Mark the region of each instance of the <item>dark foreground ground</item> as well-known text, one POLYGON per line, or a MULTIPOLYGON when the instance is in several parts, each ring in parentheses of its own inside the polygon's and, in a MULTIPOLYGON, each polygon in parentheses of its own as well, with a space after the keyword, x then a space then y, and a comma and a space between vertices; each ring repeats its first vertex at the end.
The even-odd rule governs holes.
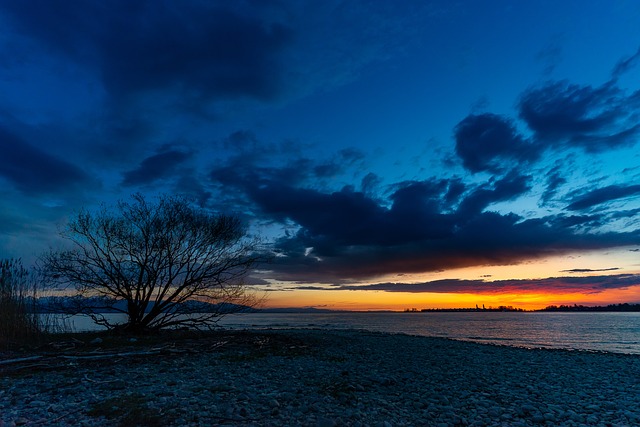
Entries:
POLYGON ((547 350, 531 350, 484 345, 433 338, 354 331, 287 330, 220 333, 198 336, 173 334, 156 337, 142 337, 133 342, 125 338, 77 336, 26 351, 0 353, 0 426, 218 426, 491 426, 566 425, 627 426, 640 425, 640 360, 638 356, 547 350))

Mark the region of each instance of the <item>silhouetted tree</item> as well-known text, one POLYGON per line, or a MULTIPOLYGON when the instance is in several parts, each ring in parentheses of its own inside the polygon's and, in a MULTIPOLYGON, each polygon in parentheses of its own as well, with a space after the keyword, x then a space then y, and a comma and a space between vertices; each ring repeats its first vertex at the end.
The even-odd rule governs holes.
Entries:
POLYGON ((241 223, 237 217, 211 213, 201 208, 197 208, 181 197, 161 196, 156 203, 149 203, 141 194, 135 194, 130 202, 119 201, 115 210, 104 207, 93 213, 86 210, 80 211, 68 224, 62 235, 72 243, 72 249, 48 253, 43 260, 44 271, 58 283, 75 288, 81 297, 75 301, 92 301, 87 306, 76 306, 75 312, 89 314, 96 323, 111 328, 118 327, 130 332, 139 333, 169 327, 184 326, 198 328, 209 326, 222 315, 236 308, 255 305, 259 299, 249 291, 243 280, 257 262, 257 241, 248 239, 241 223), (100 309, 127 314, 127 322, 123 325, 115 325, 98 313, 100 309), (209 312, 203 312, 204 302, 217 305, 207 306, 209 312))

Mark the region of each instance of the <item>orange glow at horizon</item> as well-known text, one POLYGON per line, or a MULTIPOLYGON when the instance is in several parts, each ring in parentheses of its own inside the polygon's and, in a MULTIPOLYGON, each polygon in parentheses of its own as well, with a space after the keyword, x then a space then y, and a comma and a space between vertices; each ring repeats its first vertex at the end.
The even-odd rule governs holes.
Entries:
POLYGON ((636 252, 631 252, 629 246, 613 250, 603 251, 587 251, 579 253, 572 253, 559 256, 552 256, 534 259, 511 265, 483 266, 477 266, 444 270, 440 271, 423 273, 413 273, 398 275, 389 275, 381 278, 375 282, 393 282, 400 281, 409 283, 424 282, 443 279, 484 279, 488 281, 518 279, 536 279, 572 275, 568 272, 572 269, 600 269, 614 266, 619 269, 614 271, 585 273, 580 276, 607 274, 620 274, 624 273, 633 274, 640 273, 640 260, 636 252))
MULTIPOLYGON (((464 308, 487 307, 511 306, 528 310, 540 309, 552 305, 604 305, 620 303, 640 303, 640 285, 624 288, 608 289, 597 292, 590 290, 580 291, 562 291, 551 288, 530 290, 501 288, 492 293, 479 293, 393 292, 378 290, 337 290, 329 288, 325 290, 297 290, 294 285, 284 285, 287 290, 279 290, 277 285, 268 292, 263 307, 313 307, 337 310, 395 310, 399 311, 409 308, 464 308)), ((640 265, 637 254, 624 247, 614 250, 585 252, 530 260, 516 265, 470 267, 436 272, 390 275, 361 283, 362 285, 378 283, 422 283, 446 279, 497 281, 504 280, 531 280, 558 277, 583 277, 603 275, 640 274, 640 265), (572 269, 592 270, 577 274, 572 269)))
POLYGON ((528 310, 532 310, 544 308, 550 305, 604 305, 628 302, 640 302, 640 285, 622 289, 614 289, 601 292, 588 294, 580 293, 526 293, 512 294, 426 293, 387 292, 383 291, 279 291, 269 292, 263 307, 312 307, 339 310, 365 311, 370 310, 388 310, 401 311, 408 308, 473 308, 477 305, 488 307, 511 306, 528 310))

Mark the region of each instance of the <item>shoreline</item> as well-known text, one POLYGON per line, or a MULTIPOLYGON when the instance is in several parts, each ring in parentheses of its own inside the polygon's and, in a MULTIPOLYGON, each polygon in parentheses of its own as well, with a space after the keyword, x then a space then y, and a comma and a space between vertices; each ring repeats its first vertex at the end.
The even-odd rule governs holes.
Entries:
MULTIPOLYGON (((60 365, 39 361, 32 367, 18 370, 0 369, 0 426, 23 425, 97 426, 118 425, 198 426, 217 425, 275 426, 280 425, 329 426, 399 426, 422 425, 446 426, 611 425, 635 425, 640 423, 640 355, 555 349, 531 349, 442 338, 355 330, 329 329, 256 329, 212 334, 205 338, 168 342, 156 354, 116 356, 98 360, 70 358, 60 365)), ((96 354, 96 349, 86 348, 86 354, 96 354)))
MULTIPOLYGON (((425 313, 421 314, 403 313, 336 312, 304 314, 248 313, 226 316, 219 320, 218 326, 234 330, 279 328, 284 329, 307 328, 312 327, 326 329, 344 328, 373 330, 386 332, 451 338, 488 344, 501 344, 529 348, 559 348, 632 354, 640 354, 640 344, 637 338, 640 327, 640 317, 634 313, 526 313, 524 318, 521 313, 425 313)), ((68 319, 69 326, 79 331, 97 331, 95 324, 86 317, 78 316, 68 319)))

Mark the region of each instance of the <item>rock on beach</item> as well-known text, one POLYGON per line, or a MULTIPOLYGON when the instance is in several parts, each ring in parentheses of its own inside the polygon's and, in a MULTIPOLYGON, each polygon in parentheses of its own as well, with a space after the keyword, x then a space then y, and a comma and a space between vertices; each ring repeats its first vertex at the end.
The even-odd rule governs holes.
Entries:
POLYGON ((640 357, 631 355, 502 347, 443 339, 358 331, 330 330, 258 330, 221 336, 213 335, 174 344, 171 350, 142 356, 115 356, 110 360, 70 359, 54 366, 45 359, 21 370, 0 364, 0 425, 81 426, 143 425, 152 426, 382 426, 619 426, 639 425, 640 418, 640 357))

